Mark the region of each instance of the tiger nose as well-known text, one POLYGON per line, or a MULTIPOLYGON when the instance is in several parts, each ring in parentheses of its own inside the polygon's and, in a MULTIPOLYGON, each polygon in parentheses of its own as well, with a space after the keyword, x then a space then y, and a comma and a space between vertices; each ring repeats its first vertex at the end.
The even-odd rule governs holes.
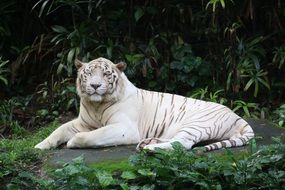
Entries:
POLYGON ((92 86, 95 90, 101 86, 101 84, 91 84, 91 88, 92 86))

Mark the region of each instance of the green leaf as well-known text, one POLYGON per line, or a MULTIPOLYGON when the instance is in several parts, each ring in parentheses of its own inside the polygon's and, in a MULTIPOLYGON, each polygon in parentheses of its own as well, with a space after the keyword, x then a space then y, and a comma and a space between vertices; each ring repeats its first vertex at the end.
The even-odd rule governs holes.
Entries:
POLYGON ((20 190, 20 187, 18 185, 11 183, 10 182, 7 186, 7 190, 20 190))
POLYGON ((249 116, 250 118, 250 113, 248 109, 248 107, 244 106, 243 107, 244 112, 248 118, 249 116))
POLYGON ((231 84, 231 80, 233 72, 232 70, 228 75, 226 83, 226 89, 229 90, 231 84))
POLYGON ((111 47, 107 47, 107 55, 108 59, 111 59, 112 58, 112 54, 113 48, 111 47))
POLYGON ((123 190, 129 190, 129 188, 127 184, 125 183, 121 183, 120 186, 122 189, 123 190))
POLYGON ((89 181, 85 178, 81 176, 77 176, 76 180, 76 184, 80 184, 82 186, 88 186, 89 185, 89 181))
POLYGON ((138 21, 144 14, 144 10, 142 8, 138 8, 134 14, 135 20, 138 21))
POLYGON ((244 86, 244 91, 247 91, 250 87, 254 81, 254 79, 250 79, 247 83, 245 87, 244 86))
POLYGON ((220 0, 220 1, 222 8, 225 8, 225 4, 224 0, 220 0))
POLYGON ((201 182, 197 182, 196 185, 198 185, 202 188, 200 189, 210 189, 208 184, 206 182, 202 181, 201 182))
POLYGON ((216 2, 214 2, 213 5, 212 11, 215 12, 216 8, 216 2))
POLYGON ((8 84, 8 80, 2 76, 0 76, 0 80, 7 86, 8 84))
POLYGON ((258 93, 259 88, 259 84, 256 80, 255 84, 254 97, 256 97, 258 93))
POLYGON ((55 25, 51 27, 54 32, 59 33, 68 33, 68 32, 63 26, 55 25))
POLYGON ((41 9, 40 10, 39 17, 41 17, 44 10, 46 6, 49 1, 50 0, 46 0, 42 5, 41 9))
POLYGON ((257 146, 256 141, 253 137, 253 139, 251 139, 249 143, 250 147, 250 149, 251 153, 255 153, 257 150, 257 146))
POLYGON ((144 58, 145 57, 144 54, 137 54, 133 55, 133 58, 136 60, 140 60, 144 58))
POLYGON ((74 175, 79 173, 81 171, 74 165, 69 165, 65 168, 68 173, 68 175, 74 175))
POLYGON ((68 52, 67 58, 67 62, 70 63, 72 63, 74 55, 75 55, 75 50, 77 49, 73 48, 68 52))
POLYGON ((107 171, 98 171, 96 174, 96 176, 99 182, 100 186, 104 188, 110 185, 114 182, 114 180, 111 174, 106 172, 107 171))
POLYGON ((57 69, 57 74, 60 74, 64 66, 62 63, 60 63, 57 69))
POLYGON ((267 81, 264 80, 260 78, 256 79, 263 84, 263 85, 269 89, 270 89, 270 86, 267 81))
POLYGON ((156 174, 154 173, 149 169, 140 169, 139 168, 138 173, 144 176, 153 176, 156 174))
POLYGON ((129 179, 127 180, 131 179, 135 179, 137 177, 135 173, 131 171, 124 171, 121 175, 122 178, 125 179, 129 179))
POLYGON ((155 185, 151 185, 147 184, 145 185, 140 189, 143 190, 154 190, 155 189, 155 185))

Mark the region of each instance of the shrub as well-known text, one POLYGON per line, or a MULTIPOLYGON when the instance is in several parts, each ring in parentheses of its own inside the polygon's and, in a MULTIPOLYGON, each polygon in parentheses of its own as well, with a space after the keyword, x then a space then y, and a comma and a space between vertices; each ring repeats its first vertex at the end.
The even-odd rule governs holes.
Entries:
POLYGON ((87 166, 84 162, 83 157, 75 158, 72 163, 67 163, 57 169, 51 169, 48 173, 48 178, 39 178, 29 174, 25 173, 18 176, 12 180, 10 186, 19 186, 31 181, 34 189, 121 189, 125 190, 144 189, 232 189, 285 189, 285 145, 281 143, 262 147, 257 151, 240 153, 236 154, 228 150, 224 154, 220 153, 210 154, 212 153, 201 154, 199 148, 192 151, 187 151, 178 143, 173 143, 174 151, 167 151, 159 149, 153 152, 147 151, 143 151, 130 157, 130 162, 133 166, 133 170, 121 171, 112 173, 99 169, 87 166))

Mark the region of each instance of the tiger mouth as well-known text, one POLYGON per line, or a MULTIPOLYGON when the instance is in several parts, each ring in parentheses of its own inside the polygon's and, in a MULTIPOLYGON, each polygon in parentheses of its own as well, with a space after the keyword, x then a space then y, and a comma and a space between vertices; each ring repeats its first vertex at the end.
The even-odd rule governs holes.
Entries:
POLYGON ((100 94, 101 93, 94 91, 96 92, 90 93, 86 93, 90 96, 96 95, 99 96, 104 96, 102 95, 106 93, 100 94))
POLYGON ((99 94, 95 91, 96 92, 90 93, 86 93, 90 96, 95 95, 101 95, 99 94))

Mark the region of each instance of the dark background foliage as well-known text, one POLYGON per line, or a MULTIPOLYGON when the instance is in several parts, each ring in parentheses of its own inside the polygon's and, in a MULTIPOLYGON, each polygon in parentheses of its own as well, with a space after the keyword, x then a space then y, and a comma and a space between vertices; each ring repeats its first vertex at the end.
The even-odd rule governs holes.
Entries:
POLYGON ((244 110, 244 115, 249 116, 263 117, 273 109, 277 108, 284 102, 285 94, 285 77, 284 72, 285 50, 284 39, 285 3, 280 0, 263 1, 253 0, 203 0, 199 1, 189 0, 147 0, 143 1, 133 0, 122 1, 100 0, 1 0, 0 5, 0 89, 0 98, 9 99, 14 96, 30 96, 23 103, 32 107, 31 112, 36 111, 41 114, 52 113, 56 116, 60 112, 70 110, 76 111, 78 102, 74 86, 74 80, 76 73, 73 62, 76 57, 84 61, 100 57, 105 57, 115 62, 124 61, 129 65, 126 72, 131 81, 139 87, 152 90, 175 93, 223 103, 236 110, 244 110))

